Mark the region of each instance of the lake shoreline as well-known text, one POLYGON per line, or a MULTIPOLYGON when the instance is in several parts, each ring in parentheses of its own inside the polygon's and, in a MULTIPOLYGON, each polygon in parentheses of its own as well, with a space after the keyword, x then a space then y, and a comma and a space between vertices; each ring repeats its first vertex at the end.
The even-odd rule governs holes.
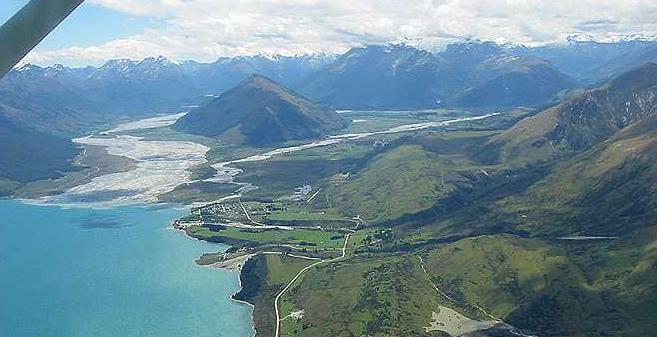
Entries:
POLYGON ((237 246, 242 245, 247 242, 236 240, 210 241, 195 237, 190 234, 188 230, 184 228, 180 228, 175 225, 176 220, 172 220, 170 227, 179 232, 188 239, 215 244, 224 244, 230 247, 226 251, 219 253, 213 253, 207 252, 197 258, 194 262, 196 266, 204 268, 218 269, 226 271, 236 275, 239 287, 238 291, 230 295, 229 299, 234 302, 249 307, 251 310, 251 325, 254 332, 253 336, 257 336, 257 331, 255 321, 255 312, 256 304, 241 300, 235 297, 244 289, 243 278, 243 269, 245 264, 250 260, 259 254, 244 254, 233 258, 206 264, 201 261, 202 257, 207 255, 224 254, 231 254, 227 252, 237 246))
MULTIPOLYGON (((125 134, 126 131, 145 128, 166 126, 177 114, 168 117, 149 119, 124 124, 103 134, 99 137, 92 135, 75 140, 78 144, 104 149, 105 155, 130 159, 133 166, 128 172, 103 175, 93 178, 89 183, 77 186, 55 197, 41 199, 45 205, 63 205, 70 203, 92 208, 96 205, 101 204, 109 208, 119 207, 123 204, 156 205, 160 204, 155 197, 178 186, 182 183, 191 181, 190 168, 199 163, 207 163, 207 146, 191 141, 153 141, 125 134)), ((312 141, 306 144, 278 148, 262 154, 211 165, 217 171, 214 177, 202 181, 212 181, 213 178, 233 181, 242 171, 228 166, 233 164, 267 160, 273 157, 313 148, 326 146, 382 134, 412 132, 451 125, 458 122, 479 120, 498 115, 496 113, 480 116, 472 116, 449 120, 402 125, 381 131, 335 135, 312 141)), ((262 292, 254 295, 248 282, 260 266, 254 258, 260 254, 254 253, 236 257, 237 261, 220 261, 207 266, 234 272, 238 278, 238 291, 228 296, 231 301, 251 307, 250 320, 253 333, 259 335, 257 325, 264 332, 271 322, 266 321, 270 292, 262 292), (252 260, 254 265, 249 265, 248 272, 243 267, 252 260), (252 298, 250 302, 239 297, 252 298)), ((176 219, 172 219, 169 226, 184 233, 188 238, 211 244, 222 244, 230 247, 225 250, 232 252, 243 247, 252 247, 253 242, 220 237, 204 238, 197 237, 187 228, 176 227, 176 219)), ((204 266, 197 259, 196 266, 204 266)), ((242 196, 238 189, 237 196, 242 196)))
POLYGON ((107 208, 64 208, 59 206, 30 203, 15 199, 0 201, 0 207, 7 216, 0 220, 2 227, 0 273, 6 276, 0 280, 3 289, 14 289, 0 303, 0 323, 4 333, 15 336, 46 335, 57 337, 80 337, 92 335, 103 337, 116 336, 118 330, 127 335, 145 334, 156 336, 173 335, 183 337, 245 337, 254 335, 252 310, 232 299, 232 295, 242 288, 236 273, 200 268, 193 260, 205 252, 230 248, 196 240, 184 239, 170 227, 171 221, 183 215, 185 210, 174 205, 137 205, 107 208), (57 296, 42 296, 53 291, 80 305, 61 303, 57 296), (33 237, 27 241, 16 240, 16 236, 33 237), (67 331, 69 324, 76 324, 76 331, 67 331), (147 262, 134 256, 147 257, 147 262), (63 304, 66 310, 56 310, 63 304), (32 312, 35 307, 40 308, 37 313, 32 312))

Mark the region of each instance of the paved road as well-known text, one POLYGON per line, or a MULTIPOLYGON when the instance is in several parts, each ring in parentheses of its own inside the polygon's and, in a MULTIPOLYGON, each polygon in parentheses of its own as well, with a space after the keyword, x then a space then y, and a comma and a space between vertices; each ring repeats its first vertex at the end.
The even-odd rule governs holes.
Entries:
POLYGON ((259 226, 266 226, 268 225, 258 222, 254 221, 251 217, 249 213, 246 208, 240 200, 239 203, 239 204, 243 211, 247 219, 252 223, 259 226))

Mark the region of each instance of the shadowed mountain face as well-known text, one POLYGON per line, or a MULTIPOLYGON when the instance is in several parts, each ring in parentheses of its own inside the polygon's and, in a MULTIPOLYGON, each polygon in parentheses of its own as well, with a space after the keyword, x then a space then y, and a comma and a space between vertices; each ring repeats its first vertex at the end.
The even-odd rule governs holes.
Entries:
POLYGON ((105 118, 102 114, 91 110, 93 104, 83 95, 76 91, 74 86, 63 83, 59 76, 74 76, 73 72, 68 75, 35 66, 24 66, 21 70, 10 73, 0 81, 0 116, 16 125, 62 136, 78 135, 84 127, 103 122, 105 118))
POLYGON ((367 109, 382 108, 393 109, 437 106, 442 96, 442 87, 462 85, 460 78, 450 77, 441 78, 439 59, 431 53, 403 45, 394 46, 373 46, 352 49, 308 79, 300 87, 300 92, 314 99, 339 108, 363 108, 367 109))
POLYGON ((295 140, 309 139, 324 136, 331 132, 347 125, 334 111, 321 108, 304 98, 263 76, 255 75, 246 81, 234 88, 228 91, 206 105, 190 112, 173 125, 175 129, 183 132, 227 140, 232 142, 259 146, 295 140))
POLYGON ((512 106, 535 105, 550 101, 558 92, 574 87, 575 83, 571 78, 557 70, 546 62, 534 62, 530 63, 513 65, 494 77, 470 88, 456 98, 454 104, 460 106, 512 106))
POLYGON ((548 160, 565 156, 551 171, 549 175, 532 186, 521 197, 509 199, 511 205, 524 205, 521 209, 534 218, 552 224, 540 231, 601 233, 605 235, 618 235, 654 225, 653 219, 657 216, 657 185, 654 178, 657 172, 657 64, 647 64, 642 67, 621 75, 604 86, 571 99, 556 107, 531 118, 501 136, 505 139, 527 137, 507 148, 508 159, 519 161, 524 160, 513 156, 536 151, 543 156, 533 156, 533 160, 548 160))
MULTIPOLYGON (((1 146, 0 153, 0 195, 3 194, 2 178, 10 178, 14 181, 21 183, 42 179, 59 177, 62 173, 73 169, 72 160, 79 153, 79 149, 69 139, 24 126, 14 124, 0 114, 0 142, 1 146)), ((0 106, 0 113, 7 108, 0 106)))
POLYGON ((655 178, 657 172, 657 64, 647 64, 616 78, 599 88, 576 95, 553 107, 526 119, 487 142, 477 156, 481 160, 503 164, 510 174, 501 176, 495 191, 506 191, 497 196, 487 189, 490 203, 477 210, 483 216, 471 217, 475 211, 465 212, 455 221, 460 229, 484 223, 502 223, 531 236, 551 238, 576 234, 622 237, 654 227, 657 216, 657 185, 655 178))
POLYGON ((73 101, 74 94, 68 89, 57 85, 56 81, 42 78, 37 81, 29 78, 36 75, 26 68, 24 72, 11 74, 0 82, 0 196, 24 183, 36 180, 60 177, 63 173, 76 169, 72 163, 79 150, 71 141, 71 137, 94 121, 99 122, 103 119, 90 115, 86 116, 76 108, 84 106, 84 97, 73 101))
MULTIPOLYGON (((568 233, 582 232, 613 236, 622 235, 638 229, 649 228, 656 224, 657 212, 657 182, 655 178, 657 174, 657 115, 653 114, 623 129, 608 140, 579 155, 565 161, 556 166, 552 173, 529 189, 524 195, 528 200, 538 201, 526 212, 540 219, 545 219, 552 225, 541 230, 568 233), (557 206, 558 211, 549 211, 545 206, 549 203, 552 207, 557 206)), ((513 202, 521 202, 519 198, 513 202)))
POLYGON ((576 95, 551 108, 523 121, 491 141, 487 150, 489 154, 499 151, 506 162, 518 164, 539 162, 548 160, 575 152, 589 149, 606 140, 623 128, 657 112, 657 64, 650 63, 620 76, 599 88, 576 95))
POLYGON ((300 91, 313 99, 339 108, 384 109, 405 109, 450 106, 505 106, 532 105, 548 101, 561 91, 573 87, 575 83, 570 77, 561 73, 544 60, 533 57, 515 56, 494 43, 463 43, 449 46, 445 51, 434 54, 405 45, 373 46, 354 48, 308 78, 300 87, 300 91))

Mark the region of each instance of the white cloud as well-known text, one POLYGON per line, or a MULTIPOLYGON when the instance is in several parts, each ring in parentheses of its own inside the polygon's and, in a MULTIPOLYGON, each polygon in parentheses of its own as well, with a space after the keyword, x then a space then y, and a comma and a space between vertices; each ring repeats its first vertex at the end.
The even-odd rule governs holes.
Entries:
POLYGON ((603 39, 626 34, 657 34, 657 3, 653 0, 555 0, 551 1, 525 0, 304 0, 91 0, 91 4, 139 16, 160 18, 168 24, 162 29, 148 29, 134 36, 87 48, 71 48, 34 53, 29 58, 38 62, 61 61, 68 63, 92 62, 96 63, 113 58, 140 58, 160 54, 176 59, 213 60, 220 56, 231 56, 241 54, 298 54, 318 52, 339 52, 356 45, 393 42, 407 38, 426 48, 438 48, 455 39, 472 37, 487 40, 528 44, 540 44, 562 41, 569 35, 583 33, 603 39))

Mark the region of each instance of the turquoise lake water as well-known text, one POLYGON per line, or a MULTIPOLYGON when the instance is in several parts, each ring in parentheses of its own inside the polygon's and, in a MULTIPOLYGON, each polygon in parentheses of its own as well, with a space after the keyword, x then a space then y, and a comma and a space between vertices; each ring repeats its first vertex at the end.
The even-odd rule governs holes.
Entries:
POLYGON ((237 274, 226 271, 195 266, 194 261, 201 253, 222 250, 221 246, 189 239, 169 226, 170 221, 180 215, 182 211, 170 208, 124 207, 109 209, 63 209, 58 207, 30 205, 12 200, 0 201, 0 336, 5 337, 245 337, 254 335, 251 325, 251 307, 228 300, 229 296, 239 289, 237 274))

